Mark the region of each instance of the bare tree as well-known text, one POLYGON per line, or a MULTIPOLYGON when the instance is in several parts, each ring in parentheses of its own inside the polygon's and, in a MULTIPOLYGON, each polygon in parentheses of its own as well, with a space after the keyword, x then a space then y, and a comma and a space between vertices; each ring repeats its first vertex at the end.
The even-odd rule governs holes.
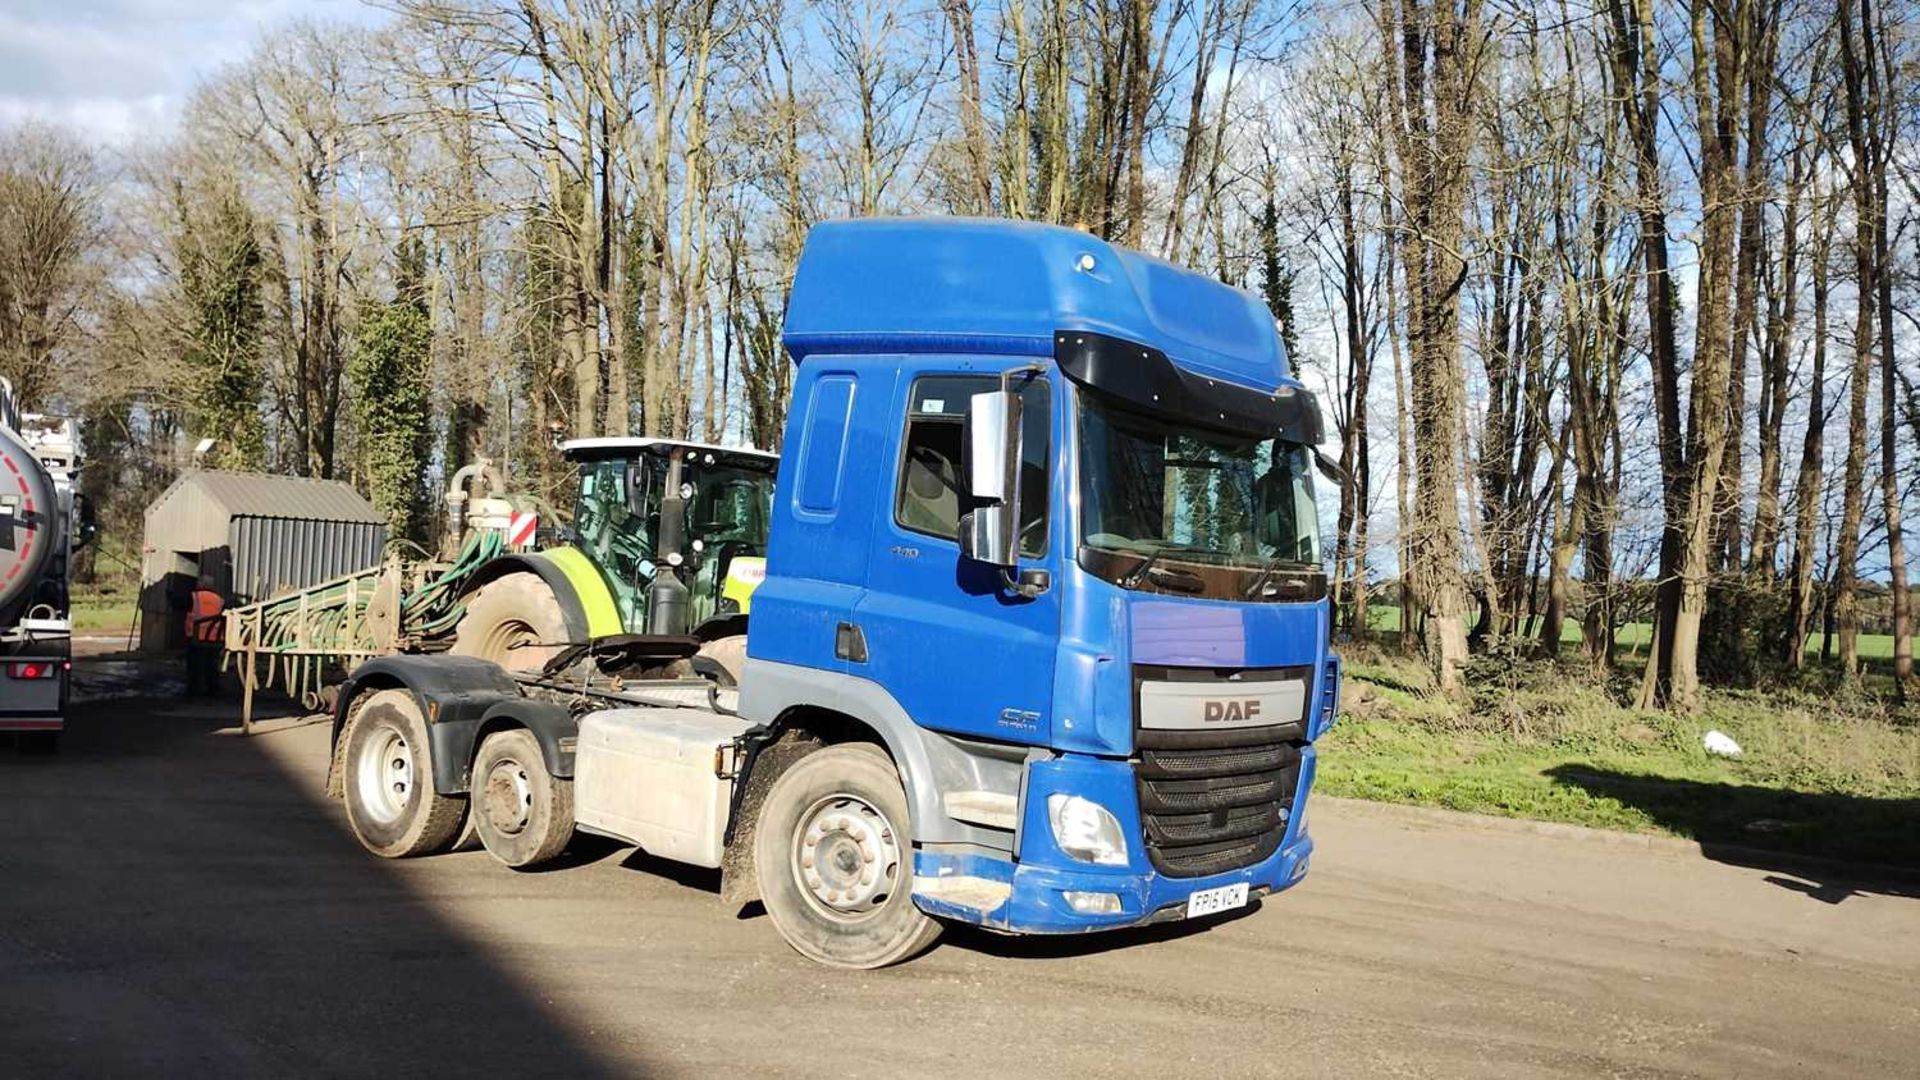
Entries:
POLYGON ((0 132, 0 374, 9 379, 20 402, 31 408, 44 406, 58 389, 60 375, 86 337, 89 302, 99 282, 98 251, 103 242, 100 198, 103 179, 92 152, 76 141, 45 127, 29 126, 0 132))

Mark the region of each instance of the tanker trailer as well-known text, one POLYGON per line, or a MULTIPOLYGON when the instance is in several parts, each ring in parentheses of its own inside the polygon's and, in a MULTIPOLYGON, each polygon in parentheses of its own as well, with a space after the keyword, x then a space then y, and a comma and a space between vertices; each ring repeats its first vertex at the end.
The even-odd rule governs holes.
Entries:
POLYGON ((73 544, 86 538, 75 526, 74 482, 78 461, 73 425, 69 419, 20 414, 11 384, 0 378, 0 732, 13 732, 29 746, 51 751, 65 726, 71 667, 68 569, 73 544))

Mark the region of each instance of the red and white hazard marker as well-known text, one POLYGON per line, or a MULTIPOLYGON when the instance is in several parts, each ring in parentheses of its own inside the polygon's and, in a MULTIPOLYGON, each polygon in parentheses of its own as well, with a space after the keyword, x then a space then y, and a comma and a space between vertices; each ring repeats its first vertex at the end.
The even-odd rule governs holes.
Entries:
POLYGON ((509 547, 525 547, 533 543, 538 526, 538 514, 530 511, 515 511, 510 515, 507 533, 507 542, 509 547))

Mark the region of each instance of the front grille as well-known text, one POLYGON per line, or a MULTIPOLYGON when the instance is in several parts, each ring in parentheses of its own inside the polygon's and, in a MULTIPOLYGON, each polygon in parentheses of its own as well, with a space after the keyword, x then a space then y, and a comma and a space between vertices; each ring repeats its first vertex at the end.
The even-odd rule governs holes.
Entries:
POLYGON ((1152 745, 1142 748, 1134 765, 1148 857, 1158 871, 1170 877, 1198 877, 1248 866, 1272 855, 1284 836, 1299 775, 1301 748, 1298 725, 1283 724, 1239 731, 1238 745, 1219 747, 1195 746, 1196 742, 1218 741, 1216 732, 1155 731, 1145 737, 1152 745))

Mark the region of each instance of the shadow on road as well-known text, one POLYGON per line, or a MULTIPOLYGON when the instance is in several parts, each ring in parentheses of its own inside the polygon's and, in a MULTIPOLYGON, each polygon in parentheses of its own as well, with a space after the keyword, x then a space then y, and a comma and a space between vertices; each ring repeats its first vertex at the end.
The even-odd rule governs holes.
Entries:
POLYGON ((1835 793, 1809 793, 1746 785, 1714 783, 1621 772, 1580 765, 1560 765, 1546 771, 1556 782, 1639 809, 1668 829, 1699 841, 1704 854, 1716 861, 1768 872, 1766 881, 1828 903, 1839 903, 1851 896, 1869 894, 1920 898, 1920 799, 1881 799, 1835 793))
POLYGON ((0 1042, 10 1075, 358 1076, 362 1075, 613 1074, 613 1070, 497 957, 487 943, 451 924, 412 883, 428 865, 384 863, 358 849, 322 791, 322 761, 306 776, 284 769, 262 738, 216 737, 213 732, 233 724, 237 708, 149 696, 92 701, 76 707, 60 754, 37 758, 0 753, 0 955, 0 1042))

